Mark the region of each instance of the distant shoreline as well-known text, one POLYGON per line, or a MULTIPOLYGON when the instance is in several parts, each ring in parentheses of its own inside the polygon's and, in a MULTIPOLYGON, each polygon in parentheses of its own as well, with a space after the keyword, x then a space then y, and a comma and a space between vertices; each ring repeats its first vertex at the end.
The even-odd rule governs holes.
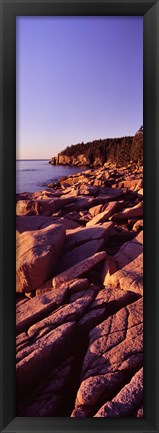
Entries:
POLYGON ((39 159, 16 159, 16 161, 49 161, 49 157, 48 159, 41 159, 37 158, 39 159))

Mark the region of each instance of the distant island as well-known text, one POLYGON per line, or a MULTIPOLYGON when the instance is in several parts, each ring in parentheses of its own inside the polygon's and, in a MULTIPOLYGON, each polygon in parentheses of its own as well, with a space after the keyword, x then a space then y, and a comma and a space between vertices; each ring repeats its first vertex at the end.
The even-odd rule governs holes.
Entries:
POLYGON ((143 126, 141 126, 134 136, 126 136, 118 138, 114 138, 100 139, 85 143, 84 142, 69 146, 57 155, 52 157, 51 161, 48 161, 53 165, 63 165, 86 166, 102 166, 105 162, 110 162, 122 165, 132 162, 138 163, 139 165, 143 165, 143 126))

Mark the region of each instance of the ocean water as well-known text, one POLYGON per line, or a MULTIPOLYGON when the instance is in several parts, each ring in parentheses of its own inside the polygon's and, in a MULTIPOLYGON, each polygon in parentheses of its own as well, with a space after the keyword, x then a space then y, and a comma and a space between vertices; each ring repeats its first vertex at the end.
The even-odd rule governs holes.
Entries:
POLYGON ((52 165, 48 163, 48 160, 16 160, 16 193, 27 192, 33 192, 41 190, 47 188, 47 184, 53 181, 57 181, 59 178, 83 171, 89 168, 84 167, 58 166, 52 165))

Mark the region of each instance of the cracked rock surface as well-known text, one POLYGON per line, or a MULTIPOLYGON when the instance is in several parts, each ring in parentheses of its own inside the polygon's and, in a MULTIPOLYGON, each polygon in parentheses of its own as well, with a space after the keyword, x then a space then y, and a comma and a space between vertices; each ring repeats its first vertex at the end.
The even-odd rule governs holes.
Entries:
POLYGON ((110 162, 102 167, 93 168, 61 180, 47 190, 31 193, 22 193, 17 195, 17 225, 16 316, 16 391, 17 399, 16 408, 17 416, 40 417, 143 417, 144 410, 143 401, 143 205, 142 168, 130 163, 128 167, 116 167, 110 162))

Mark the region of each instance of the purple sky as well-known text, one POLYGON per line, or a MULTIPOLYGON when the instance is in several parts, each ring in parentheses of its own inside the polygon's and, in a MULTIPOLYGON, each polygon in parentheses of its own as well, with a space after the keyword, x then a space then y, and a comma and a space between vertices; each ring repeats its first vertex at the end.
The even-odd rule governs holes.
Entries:
POLYGON ((55 155, 69 145, 100 138, 117 137, 127 135, 133 135, 143 123, 143 17, 17 17, 17 159, 50 158, 55 155))

